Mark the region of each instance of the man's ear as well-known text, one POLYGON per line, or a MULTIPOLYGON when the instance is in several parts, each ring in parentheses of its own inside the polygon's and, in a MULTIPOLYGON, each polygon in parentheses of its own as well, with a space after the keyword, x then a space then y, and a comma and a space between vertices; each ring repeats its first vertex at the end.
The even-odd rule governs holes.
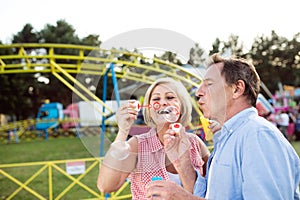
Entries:
POLYGON ((238 97, 243 95, 245 90, 245 84, 243 80, 238 80, 236 84, 235 85, 234 89, 233 98, 238 98, 238 97))

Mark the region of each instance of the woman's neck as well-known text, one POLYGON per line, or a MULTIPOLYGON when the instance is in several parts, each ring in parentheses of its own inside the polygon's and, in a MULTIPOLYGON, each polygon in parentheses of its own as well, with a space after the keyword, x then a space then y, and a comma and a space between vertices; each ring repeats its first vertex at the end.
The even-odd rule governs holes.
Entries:
POLYGON ((161 125, 160 128, 156 128, 156 131, 159 139, 162 145, 163 145, 163 137, 168 129, 170 124, 169 123, 165 123, 162 127, 161 125))

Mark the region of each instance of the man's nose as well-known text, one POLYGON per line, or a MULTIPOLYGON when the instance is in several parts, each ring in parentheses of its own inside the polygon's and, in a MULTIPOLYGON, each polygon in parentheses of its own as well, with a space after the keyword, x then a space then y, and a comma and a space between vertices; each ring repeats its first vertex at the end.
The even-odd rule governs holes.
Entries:
POLYGON ((201 84, 197 90, 195 94, 197 101, 204 95, 203 85, 201 84))
POLYGON ((201 92, 201 84, 198 89, 197 89, 195 93, 196 97, 200 97, 203 92, 201 92))

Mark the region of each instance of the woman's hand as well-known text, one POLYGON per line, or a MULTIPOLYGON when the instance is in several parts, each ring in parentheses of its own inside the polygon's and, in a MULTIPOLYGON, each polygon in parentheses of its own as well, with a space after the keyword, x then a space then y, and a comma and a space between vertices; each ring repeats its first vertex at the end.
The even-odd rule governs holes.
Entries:
POLYGON ((173 163, 175 162, 184 155, 184 157, 187 156, 189 156, 189 152, 190 146, 191 145, 185 132, 185 128, 183 127, 180 128, 179 132, 178 132, 173 129, 172 128, 172 124, 171 124, 163 137, 163 141, 165 150, 168 157, 171 162, 173 163))
MULTIPOLYGON (((180 130, 179 133, 175 133, 177 132, 176 128, 172 128, 172 123, 164 136, 164 142, 166 154, 168 158, 172 163, 180 177, 181 183, 183 187, 184 188, 191 193, 193 192, 196 179, 196 173, 192 163, 191 156, 191 143, 189 139, 190 136, 185 132, 185 128, 183 126, 180 130)), ((178 198, 173 198, 176 199, 178 198)))
POLYGON ((138 110, 137 108, 136 110, 136 100, 128 100, 128 102, 124 104, 122 104, 120 108, 117 110, 116 117, 119 129, 119 133, 125 134, 127 136, 132 125, 137 118, 138 110))

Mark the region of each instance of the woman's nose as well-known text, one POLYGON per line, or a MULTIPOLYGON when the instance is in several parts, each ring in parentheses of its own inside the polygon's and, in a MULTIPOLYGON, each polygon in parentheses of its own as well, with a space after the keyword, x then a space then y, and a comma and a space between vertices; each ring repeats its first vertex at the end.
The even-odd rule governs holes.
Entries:
POLYGON ((163 107, 164 106, 168 105, 168 101, 165 99, 161 99, 160 103, 163 107))

